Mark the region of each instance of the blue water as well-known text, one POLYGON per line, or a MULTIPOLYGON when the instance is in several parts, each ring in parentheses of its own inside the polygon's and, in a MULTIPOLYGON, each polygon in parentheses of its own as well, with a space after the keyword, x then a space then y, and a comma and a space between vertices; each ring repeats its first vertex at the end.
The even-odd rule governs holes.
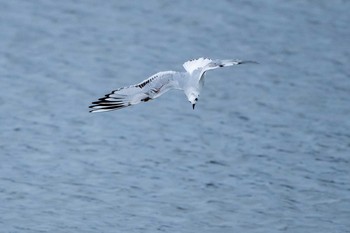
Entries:
POLYGON ((187 233, 232 232, 350 232, 350 58, 349 41, 350 3, 346 1, 280 1, 276 0, 256 1, 88 1, 0 0, 0 232, 12 233, 23 232, 88 232, 183 232, 187 233), (182 70, 182 62, 202 56, 223 59, 231 58, 257 60, 260 65, 245 65, 217 70, 208 73, 201 97, 194 112, 182 92, 172 91, 154 101, 109 113, 88 113, 88 104, 112 90, 139 82, 160 70, 182 70))

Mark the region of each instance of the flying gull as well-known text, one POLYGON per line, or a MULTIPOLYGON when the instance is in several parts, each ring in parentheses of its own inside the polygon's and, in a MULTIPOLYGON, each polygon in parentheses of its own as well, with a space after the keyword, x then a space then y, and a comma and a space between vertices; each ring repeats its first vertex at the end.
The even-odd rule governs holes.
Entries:
POLYGON ((202 88, 204 84, 204 75, 209 70, 216 69, 222 67, 251 63, 258 63, 254 61, 230 60, 213 60, 206 58, 200 58, 185 62, 183 66, 186 72, 166 71, 160 72, 153 75, 140 83, 115 90, 96 101, 92 103, 90 112, 103 112, 115 110, 123 108, 143 102, 149 101, 159 97, 168 91, 172 89, 182 90, 194 109, 199 97, 202 88))

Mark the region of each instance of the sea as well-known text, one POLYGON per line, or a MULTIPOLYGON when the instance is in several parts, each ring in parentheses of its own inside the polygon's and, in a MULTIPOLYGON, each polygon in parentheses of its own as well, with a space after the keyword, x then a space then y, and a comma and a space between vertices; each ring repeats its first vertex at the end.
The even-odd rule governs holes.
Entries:
POLYGON ((272 233, 279 232, 302 233, 308 232, 341 233, 350 232, 350 15, 350 0, 264 0, 179 1, 153 0, 142 1, 112 0, 0 0, 0 233, 80 232, 85 233, 137 233, 170 232, 193 233, 272 233), (260 64, 246 64, 207 72, 205 84, 195 110, 181 91, 170 91, 158 99, 116 111, 100 113, 89 113, 89 104, 118 88, 138 83, 156 73, 167 70, 184 71, 182 65, 186 60, 200 58, 253 60, 260 64))

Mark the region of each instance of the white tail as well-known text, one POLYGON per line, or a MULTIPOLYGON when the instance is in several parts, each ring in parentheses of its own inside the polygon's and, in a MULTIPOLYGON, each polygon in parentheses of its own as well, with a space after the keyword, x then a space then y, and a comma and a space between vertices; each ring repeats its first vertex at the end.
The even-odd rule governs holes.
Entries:
POLYGON ((196 59, 190 60, 184 63, 183 66, 188 73, 192 74, 194 70, 195 70, 203 68, 208 65, 208 64, 212 62, 212 60, 207 58, 200 58, 196 59))

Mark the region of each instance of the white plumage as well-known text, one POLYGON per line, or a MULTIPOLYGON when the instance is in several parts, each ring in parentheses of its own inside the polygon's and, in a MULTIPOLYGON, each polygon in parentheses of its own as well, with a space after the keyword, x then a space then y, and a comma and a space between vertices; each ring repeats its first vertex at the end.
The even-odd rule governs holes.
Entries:
POLYGON ((210 63, 212 62, 212 60, 207 58, 198 58, 200 59, 196 59, 190 60, 188 61, 183 64, 184 69, 190 74, 192 74, 194 70, 205 67, 206 66, 210 63))
POLYGON ((206 71, 222 67, 250 63, 258 63, 253 61, 227 60, 213 60, 206 58, 200 58, 185 62, 183 66, 187 72, 166 71, 157 73, 145 80, 137 84, 115 90, 96 101, 92 103, 90 112, 99 112, 110 111, 149 101, 158 97, 170 90, 173 89, 183 90, 189 101, 193 105, 193 110, 198 99, 201 89, 204 84, 204 75, 206 71))

